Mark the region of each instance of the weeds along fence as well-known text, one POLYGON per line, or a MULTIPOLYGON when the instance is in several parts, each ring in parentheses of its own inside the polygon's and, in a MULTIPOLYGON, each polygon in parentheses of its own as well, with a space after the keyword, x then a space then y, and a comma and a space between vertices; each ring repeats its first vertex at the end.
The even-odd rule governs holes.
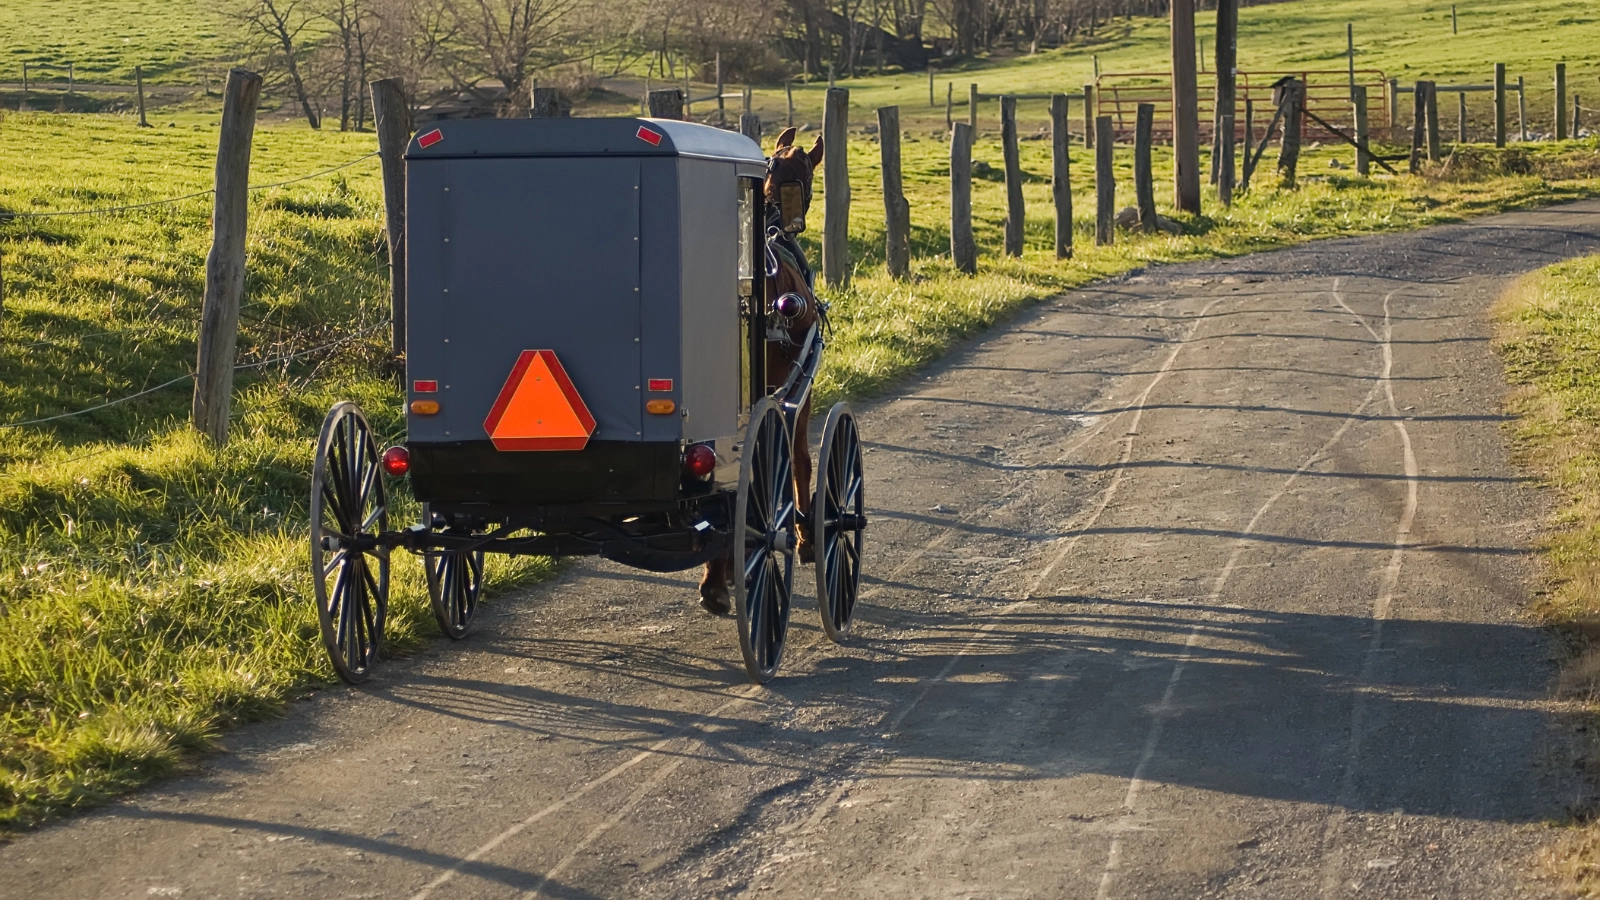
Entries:
MULTIPOLYGON (((235 351, 246 264, 245 253, 250 195, 326 177, 382 155, 382 150, 366 153, 332 166, 298 176, 260 184, 249 184, 250 159, 261 78, 238 68, 228 73, 214 184, 211 188, 156 200, 70 210, 27 212, 0 211, 0 223, 116 215, 175 205, 208 197, 212 198, 212 248, 207 257, 205 287, 198 338, 197 365, 193 371, 139 391, 77 410, 0 423, 0 430, 25 428, 90 414, 193 381, 194 385, 193 425, 220 446, 226 442, 234 374, 283 365, 368 338, 391 324, 388 320, 372 324, 334 340, 247 363, 237 362, 235 351)), ((307 288, 316 291, 355 279, 355 274, 307 288)), ((3 272, 0 268, 0 305, 4 297, 3 272)))

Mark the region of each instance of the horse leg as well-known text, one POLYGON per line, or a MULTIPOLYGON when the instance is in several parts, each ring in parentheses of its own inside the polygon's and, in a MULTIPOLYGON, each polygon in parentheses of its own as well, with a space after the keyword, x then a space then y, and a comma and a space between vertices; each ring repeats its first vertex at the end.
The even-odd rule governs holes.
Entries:
POLYGON ((796 556, 802 564, 814 563, 813 529, 811 521, 813 493, 812 489, 813 463, 810 452, 808 429, 811 410, 810 400, 799 410, 796 420, 792 451, 793 470, 798 516, 798 538, 796 556))
POLYGON ((703 577, 699 586, 700 604, 703 609, 716 616, 725 616, 732 612, 729 584, 729 576, 733 568, 733 553, 731 549, 727 555, 711 560, 705 564, 703 577))

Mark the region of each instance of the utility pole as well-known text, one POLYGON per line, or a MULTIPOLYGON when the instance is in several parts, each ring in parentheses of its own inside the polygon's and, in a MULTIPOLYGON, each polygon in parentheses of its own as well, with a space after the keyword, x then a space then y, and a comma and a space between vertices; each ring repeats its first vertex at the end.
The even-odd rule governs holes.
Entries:
POLYGON ((1195 0, 1173 0, 1171 7, 1171 34, 1175 171, 1175 205, 1178 210, 1197 215, 1201 213, 1198 132, 1198 96, 1196 62, 1195 0))

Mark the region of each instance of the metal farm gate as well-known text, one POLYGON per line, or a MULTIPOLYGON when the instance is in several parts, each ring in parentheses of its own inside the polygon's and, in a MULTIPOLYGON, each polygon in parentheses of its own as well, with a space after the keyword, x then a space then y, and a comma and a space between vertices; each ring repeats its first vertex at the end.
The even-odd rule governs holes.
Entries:
MULTIPOLYGON (((1254 101, 1257 135, 1270 122, 1275 110, 1272 97, 1272 84, 1289 75, 1305 82, 1307 109, 1331 124, 1354 131, 1354 110, 1351 102, 1350 71, 1343 69, 1237 73, 1236 138, 1245 138, 1245 100, 1254 101)), ((1111 116, 1117 141, 1133 140, 1137 107, 1144 102, 1155 106, 1153 139, 1170 143, 1173 133, 1173 105, 1170 73, 1105 73, 1097 78, 1095 86, 1096 116, 1111 116)), ((1392 137, 1390 85, 1382 70, 1355 70, 1355 84, 1367 87, 1370 133, 1375 137, 1392 137)), ((1201 141, 1206 144, 1214 140, 1216 73, 1199 74, 1199 112, 1201 141)), ((1308 117, 1304 119, 1303 140, 1334 140, 1334 136, 1308 117)))

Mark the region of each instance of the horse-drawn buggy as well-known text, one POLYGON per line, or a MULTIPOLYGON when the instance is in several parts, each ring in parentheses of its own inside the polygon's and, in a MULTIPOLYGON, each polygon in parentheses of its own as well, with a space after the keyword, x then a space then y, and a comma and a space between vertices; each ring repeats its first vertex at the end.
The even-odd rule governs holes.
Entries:
POLYGON ((318 440, 311 493, 311 566, 324 644, 339 675, 352 683, 366 678, 379 658, 388 599, 391 550, 420 555, 438 625, 452 639, 466 636, 479 603, 485 553, 602 557, 655 573, 705 567, 700 604, 716 614, 735 613, 745 668, 758 683, 772 678, 783 656, 796 560, 814 559, 818 605, 826 635, 838 641, 849 632, 858 590, 865 519, 861 444, 849 406, 836 404, 826 418, 813 489, 807 432, 812 388, 828 335, 827 310, 811 290, 810 269, 791 234, 803 229, 821 146, 805 152, 786 131, 771 161, 744 136, 690 123, 644 119, 530 119, 450 122, 415 138, 406 154, 406 441, 383 449, 357 405, 341 401, 327 415, 318 440), (391 531, 384 479, 403 475, 423 505, 422 522, 391 531))

